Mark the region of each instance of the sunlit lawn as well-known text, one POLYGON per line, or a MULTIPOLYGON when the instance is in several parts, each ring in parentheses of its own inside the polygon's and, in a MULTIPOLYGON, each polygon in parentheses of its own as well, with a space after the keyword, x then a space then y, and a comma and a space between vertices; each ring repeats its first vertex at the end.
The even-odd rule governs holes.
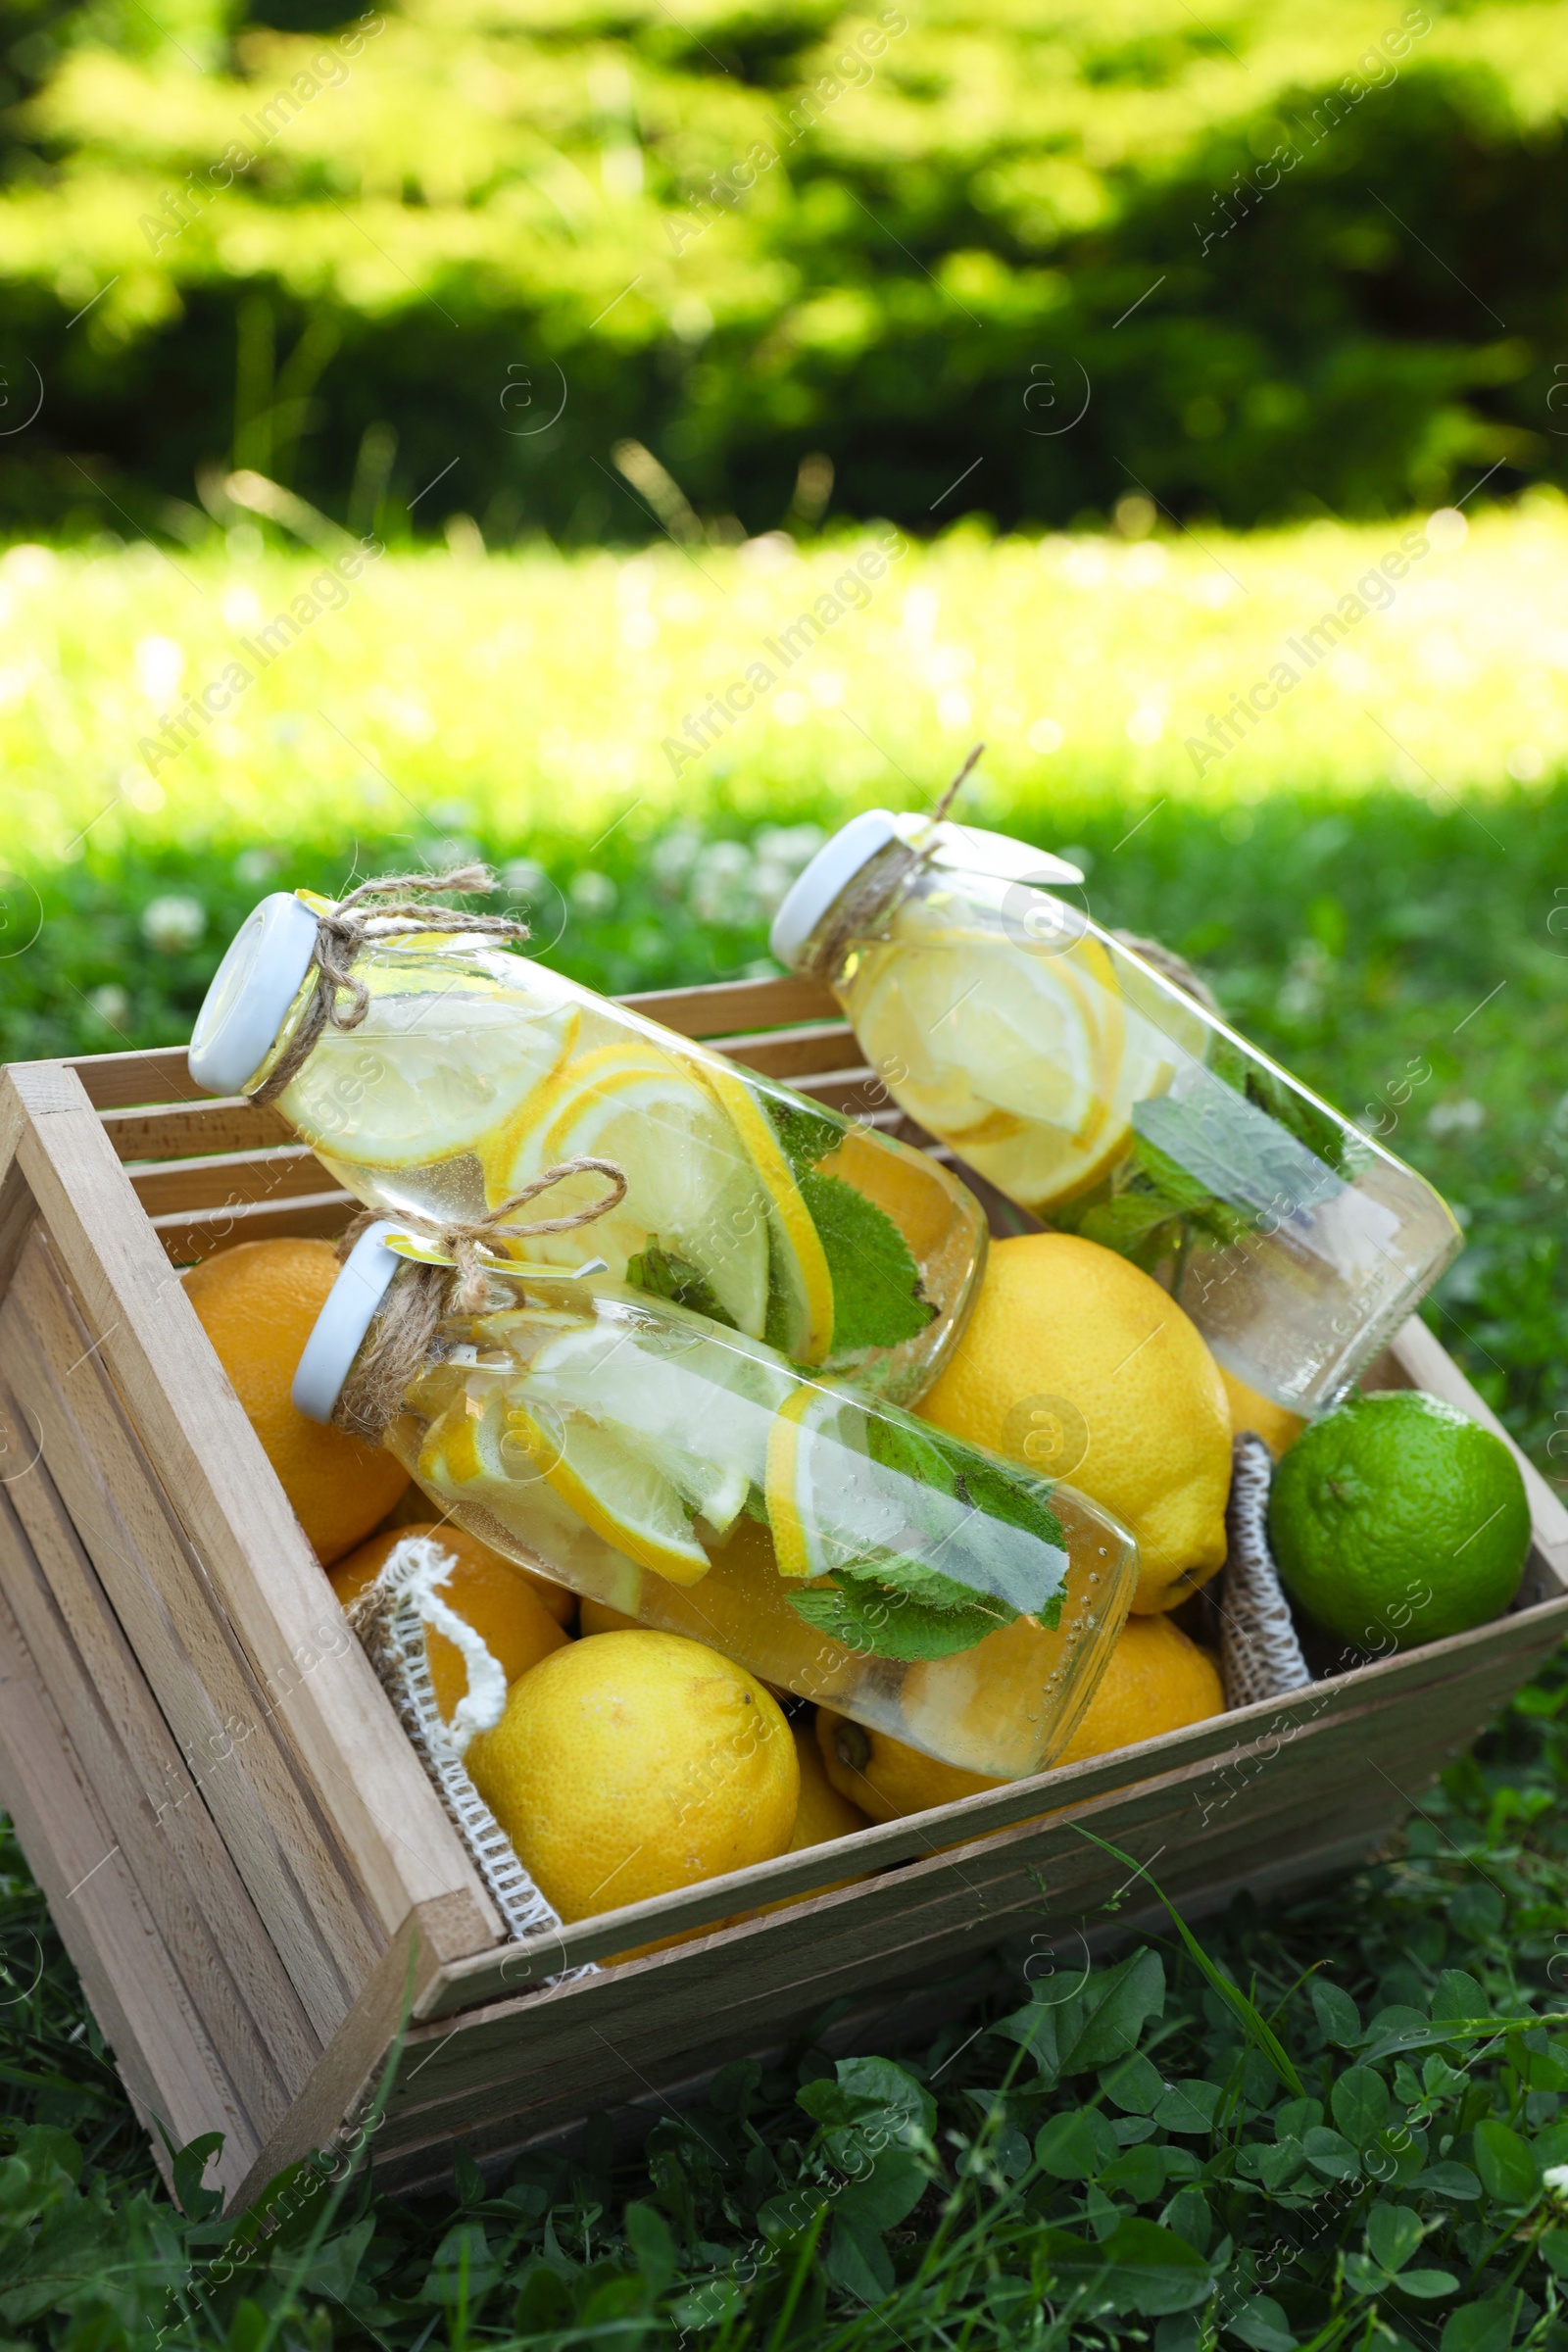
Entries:
POLYGON ((321 561, 244 540, 200 552, 11 550, 0 559, 0 807, 12 874, 0 969, 0 1053, 101 1051, 184 1037, 220 947, 263 888, 485 854, 534 920, 539 952, 612 992, 765 971, 767 914, 821 830, 857 802, 924 803, 978 737, 989 747, 965 811, 1081 855, 1095 912, 1169 942, 1206 968, 1237 1022, 1432 1175, 1456 1201, 1473 1237, 1435 1309, 1446 1340, 1542 1460, 1568 1405, 1558 1373, 1568 1284, 1560 1236, 1568 1177, 1568 1061, 1562 1004, 1568 922, 1568 509, 1545 497, 1521 511, 1353 530, 1326 523, 1289 534, 987 541, 963 531, 876 566, 877 532, 797 554, 791 543, 464 561, 447 553, 389 554, 325 586, 321 561), (1412 533, 1428 545, 1371 609, 1308 669, 1308 633, 1412 533), (156 729, 238 661, 259 673, 184 750, 155 744, 156 729), (1303 674, 1223 758, 1206 728, 1284 660, 1303 674), (776 673, 727 729, 703 711, 759 662, 776 673), (280 612, 303 623, 267 667, 250 652, 280 612), (791 662, 785 636, 804 611, 823 616, 823 634, 791 662))
POLYGON ((642 825, 672 808, 729 809, 748 818, 930 793, 978 735, 989 747, 974 814, 1180 797, 1193 808, 1228 808, 1279 789, 1488 789, 1544 775, 1568 753, 1568 508, 1544 495, 1523 512, 1479 515, 1467 534, 1407 523, 1230 538, 1200 531, 1126 541, 1059 535, 993 542, 963 529, 925 550, 898 540, 882 574, 833 595, 859 557, 881 561, 876 531, 802 552, 778 536, 742 547, 564 557, 549 551, 472 562, 443 553, 388 555, 312 597, 322 563, 266 548, 251 528, 205 551, 161 553, 144 543, 94 555, 13 548, 0 562, 0 789, 11 861, 59 858, 86 826, 92 842, 266 838, 301 833, 508 831, 564 821, 586 840, 635 805, 642 825), (1186 745, 1283 661, 1301 676, 1228 757, 1198 760, 1186 745), (1409 567, 1314 668, 1288 649, 1390 557, 1409 567), (155 744, 159 721, 213 685, 231 694, 237 662, 254 678, 182 753, 155 744), (683 726, 758 664, 775 680, 702 752, 683 726), (824 621, 823 634, 791 663, 779 635, 805 611, 824 621), (269 667, 259 634, 282 613, 301 631, 276 631, 269 667), (1413 531, 1429 552, 1400 559, 1413 531))

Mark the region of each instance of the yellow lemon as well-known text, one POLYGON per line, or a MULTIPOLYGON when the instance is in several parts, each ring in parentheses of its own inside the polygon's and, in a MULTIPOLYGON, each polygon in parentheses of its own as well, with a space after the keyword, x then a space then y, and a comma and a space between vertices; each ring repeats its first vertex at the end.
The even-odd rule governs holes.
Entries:
POLYGON ((1122 1518, 1140 1544, 1141 1577, 1132 1606, 1137 1613, 1174 1607, 1223 1564, 1226 1551, 1224 1517, 1231 1467, 1231 1421, 1224 1384, 1205 1344, 1186 1313, 1152 1279, 1109 1250, 1076 1236, 1047 1233, 995 1243, 966 1331, 918 1411, 941 1428, 1067 1482, 1122 1518))
POLYGON ((903 1742, 819 1707, 814 1730, 826 1774, 834 1788, 877 1823, 885 1823, 1003 1785, 999 1782, 942 1762, 903 1742))
POLYGON ((185 1291, 318 1559, 328 1566, 365 1539, 409 1485, 408 1474, 387 1450, 302 1415, 292 1402, 291 1386, 300 1355, 340 1269, 328 1242, 299 1237, 239 1244, 191 1268, 182 1278, 185 1291))
POLYGON ((558 1650, 513 1685, 500 1725, 472 1740, 465 1758, 471 1778, 536 1883, 565 1922, 576 1921, 751 1866, 787 1850, 798 1809, 800 1770, 791 1731, 777 1703, 746 1670, 685 1637, 641 1630, 604 1634, 558 1650))
MULTIPOLYGON (((546 1606, 532 1579, 479 1540, 454 1527, 416 1523, 378 1534, 330 1570, 330 1582, 345 1610, 375 1578, 398 1543, 412 1537, 429 1537, 455 1563, 438 1596, 480 1636, 510 1684, 570 1639, 546 1606)), ((457 1645, 433 1628, 426 1629, 427 1659, 439 1713, 448 1723, 467 1689, 467 1667, 457 1645)))
POLYGON ((1165 1615, 1131 1617, 1117 1641, 1079 1727, 1054 1764, 1067 1765, 1169 1733, 1225 1711, 1224 1690, 1214 1655, 1195 1642, 1165 1615))
POLYGON ((790 1725, 796 1743, 801 1776, 800 1792, 795 1825, 788 1850, 796 1853, 869 1827, 867 1812, 857 1802, 852 1800, 831 1781, 813 1727, 797 1720, 790 1725))
MULTIPOLYGON (((1067 1765, 1170 1733, 1224 1711, 1224 1692, 1216 1660, 1163 1614, 1129 1618, 1113 1648, 1078 1730, 1054 1765, 1067 1765)), ((881 1733, 874 1733, 819 1708, 816 1732, 828 1774, 837 1789, 850 1794, 877 1821, 891 1820, 1006 1784, 940 1762, 881 1733)))
POLYGON ((414 1484, 379 1523, 376 1536, 409 1532, 434 1535, 453 1550, 461 1549, 461 1556, 482 1556, 506 1567, 528 1584, 551 1616, 570 1633, 575 1625, 578 1605, 576 1592, 534 1570, 511 1560, 474 1536, 447 1521, 431 1522, 431 1499, 414 1484))
POLYGON ((1276 1461, 1306 1426, 1303 1418, 1263 1396, 1220 1366, 1220 1376, 1226 1393, 1234 1436, 1246 1431, 1255 1432, 1263 1439, 1276 1461))

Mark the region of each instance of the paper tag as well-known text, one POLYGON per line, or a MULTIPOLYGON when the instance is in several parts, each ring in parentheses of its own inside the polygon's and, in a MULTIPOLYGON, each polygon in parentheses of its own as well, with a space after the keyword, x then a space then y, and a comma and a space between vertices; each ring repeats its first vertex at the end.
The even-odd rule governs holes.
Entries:
MULTIPOLYGON (((501 1254, 481 1245, 476 1255, 484 1272, 530 1282, 572 1282, 609 1272, 608 1262, 601 1257, 590 1258, 576 1267, 530 1263, 501 1254)), ((384 1236, 384 1247, 409 1261, 451 1268, 456 1264, 454 1257, 416 1236, 393 1232, 384 1236)))

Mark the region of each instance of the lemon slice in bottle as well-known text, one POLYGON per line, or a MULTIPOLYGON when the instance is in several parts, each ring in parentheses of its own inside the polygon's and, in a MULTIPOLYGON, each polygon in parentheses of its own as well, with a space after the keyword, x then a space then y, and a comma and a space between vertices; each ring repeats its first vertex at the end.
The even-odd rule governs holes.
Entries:
POLYGON ((710 1562, 693 1533, 689 1513, 676 1488, 615 1429, 528 1408, 510 1382, 493 1386, 482 1405, 470 1397, 429 1430, 416 1466, 419 1482, 449 1501, 484 1503, 508 1520, 508 1489, 525 1490, 542 1482, 597 1536, 615 1550, 676 1584, 691 1585, 707 1574, 710 1562))
POLYGON ((299 1074, 285 1091, 284 1111, 302 1139, 316 1149, 329 1166, 400 1169, 438 1163, 472 1152, 550 1077, 574 1048, 581 1015, 573 1004, 546 1001, 535 1016, 491 983, 481 988, 432 975, 425 988, 398 993, 368 975, 372 1004, 363 1024, 347 1032, 327 1025, 299 1074))
MULTIPOLYGON (((578 1156, 604 1157, 619 1165, 629 1181, 625 1200, 588 1228, 526 1240, 524 1254, 553 1263, 576 1262, 588 1243, 621 1280, 632 1257, 651 1245, 693 1267, 738 1329, 760 1338, 767 1318, 768 1214, 755 1169, 723 1108, 700 1079, 652 1044, 631 1041, 599 1047, 566 1062, 510 1119, 483 1153, 487 1202, 494 1207, 560 1161, 578 1156)), ((604 1178, 591 1173, 563 1180, 539 1204, 539 1215, 559 1216, 604 1197, 604 1178)))
POLYGON ((705 1073, 746 1149, 766 1195, 773 1273, 784 1295, 786 1313, 785 1350, 792 1360, 809 1367, 823 1363, 831 1348, 834 1319, 834 1292, 825 1252, 789 1162, 765 1110, 742 1076, 722 1065, 705 1073))
POLYGON ((884 956, 869 956, 854 987, 851 1013, 869 1059, 887 1072, 907 1108, 1005 1194, 1043 1216, 1102 1179, 1130 1145, 1132 1105, 1168 1088, 1180 1051, 1125 999, 1115 965, 1099 942, 1088 938, 1053 956, 1021 956, 987 934, 934 929, 884 956))
POLYGON ((776 1413, 769 1438, 764 1495, 779 1574, 796 1580, 819 1577, 898 1538, 900 1516, 896 1496, 872 1460, 866 1443, 864 1415, 852 1397, 803 1384, 776 1413))
POLYGON ((753 1485, 762 1483, 772 1414, 796 1385, 788 1367, 747 1343, 704 1335, 699 1326, 650 1335, 633 1323, 601 1320, 556 1337, 532 1358, 527 1395, 564 1415, 583 1415, 614 1430, 672 1484, 685 1502, 720 1536, 734 1526, 753 1485))
POLYGON ((695 1537, 687 1507, 676 1486, 639 1449, 628 1445, 621 1429, 579 1419, 537 1418, 514 1398, 505 1412, 509 1440, 531 1453, 551 1488, 596 1535, 629 1558, 676 1585, 693 1585, 709 1573, 710 1558, 695 1537))

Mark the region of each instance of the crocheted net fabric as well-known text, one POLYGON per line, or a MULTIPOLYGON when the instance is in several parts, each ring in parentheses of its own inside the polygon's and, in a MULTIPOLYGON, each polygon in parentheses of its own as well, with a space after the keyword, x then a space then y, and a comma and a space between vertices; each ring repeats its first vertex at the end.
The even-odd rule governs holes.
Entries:
POLYGON ((1220 1608, 1222 1620, 1222 1669, 1227 1707, 1233 1709, 1281 1695, 1312 1682, 1267 1540, 1267 1510, 1274 1465, 1267 1446, 1256 1433, 1243 1432, 1234 1440, 1232 1487, 1227 1511, 1228 1551, 1220 1608))
MULTIPOLYGON (((451 1637, 455 1623, 438 1592, 454 1562, 433 1539, 408 1537, 394 1547, 375 1580, 350 1607, 349 1624, 367 1652, 429 1778, 502 1915, 510 1941, 562 1931, 563 1921, 531 1878, 466 1772, 460 1751, 440 1714, 429 1673, 425 1630, 431 1625, 451 1637)), ((543 1981, 553 1986, 599 1971, 590 1964, 543 1981)))

